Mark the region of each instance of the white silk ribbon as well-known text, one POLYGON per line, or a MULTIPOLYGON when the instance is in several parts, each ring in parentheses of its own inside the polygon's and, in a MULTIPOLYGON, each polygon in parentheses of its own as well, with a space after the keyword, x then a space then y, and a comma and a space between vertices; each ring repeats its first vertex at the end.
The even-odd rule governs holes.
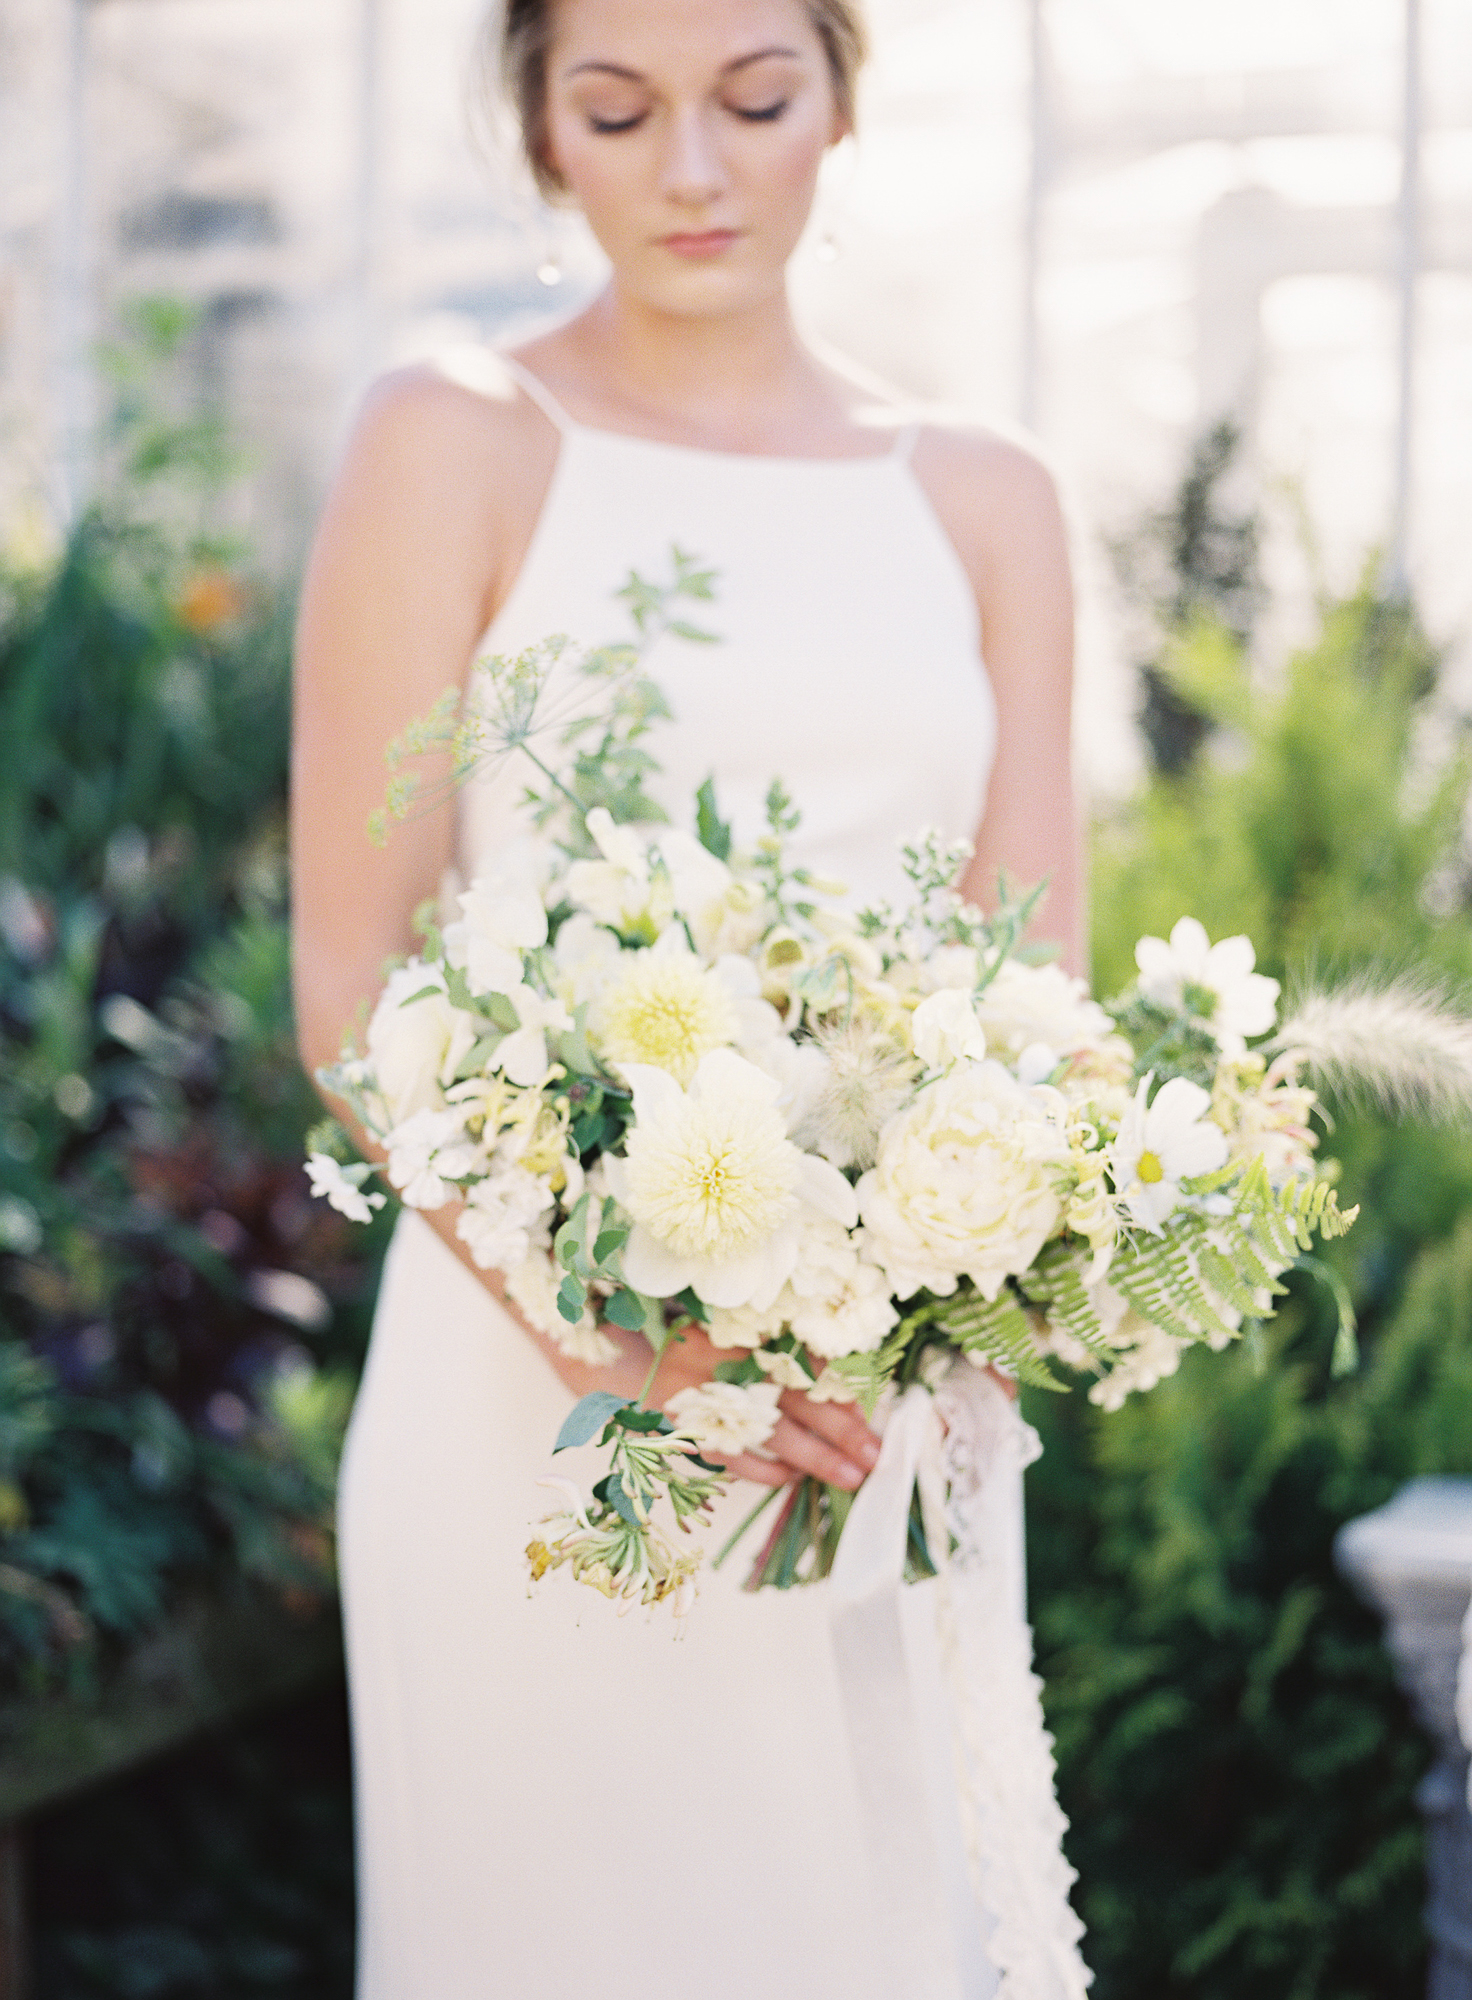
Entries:
POLYGON ((880 1459, 849 1510, 830 1580, 832 1634, 896 1992, 909 2000, 1082 2000, 1090 1978, 1077 1950, 1082 1928, 1067 1899, 1073 1875, 1062 1855, 1063 1818, 1054 1796, 1051 1742, 1043 1726, 1024 1605, 1021 1536, 1021 1469, 1041 1447, 995 1379, 958 1361, 934 1390, 914 1384, 889 1409, 880 1459), (940 1574, 935 1584, 903 1585, 912 1496, 918 1488, 928 1551, 940 1574))
MULTIPOLYGON (((1472 1603, 1469 1604, 1462 1628, 1462 1651, 1459 1667, 1456 1706, 1458 1724, 1464 1746, 1472 1753, 1472 1603)), ((1468 1770, 1468 1805, 1472 1809, 1472 1768, 1468 1770)))

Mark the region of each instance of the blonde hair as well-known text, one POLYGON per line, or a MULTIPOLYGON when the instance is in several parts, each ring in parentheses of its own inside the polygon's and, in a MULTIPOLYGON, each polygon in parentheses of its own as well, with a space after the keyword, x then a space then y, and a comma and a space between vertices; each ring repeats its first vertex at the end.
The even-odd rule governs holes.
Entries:
MULTIPOLYGON (((551 40, 554 0, 501 0, 488 15, 482 30, 482 62, 488 81, 496 76, 519 125, 522 152, 542 194, 550 199, 566 190, 548 155, 546 121, 546 59, 551 40)), ((867 33, 856 0, 803 0, 813 26, 824 46, 838 110, 847 125, 854 123, 857 79, 868 52, 867 33)))

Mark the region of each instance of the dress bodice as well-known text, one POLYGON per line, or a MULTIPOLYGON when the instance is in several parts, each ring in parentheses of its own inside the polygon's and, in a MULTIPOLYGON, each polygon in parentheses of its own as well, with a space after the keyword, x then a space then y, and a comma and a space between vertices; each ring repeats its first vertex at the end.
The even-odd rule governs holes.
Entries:
MULTIPOLYGON (((672 543, 717 572, 714 602, 691 606, 689 616, 721 642, 703 646, 665 634, 650 651, 647 669, 667 695, 674 717, 651 732, 647 745, 661 767, 648 787, 678 826, 692 826, 695 789, 713 775, 720 809, 743 844, 762 832, 768 784, 780 777, 804 814, 793 853, 865 899, 902 893, 897 843, 930 825, 957 839, 976 833, 997 736, 993 695, 980 657, 978 612, 969 579, 909 464, 909 432, 876 457, 809 460, 715 452, 590 428, 567 419, 535 375, 509 362, 510 371, 562 432, 556 467, 522 568, 481 649, 511 655, 557 631, 586 646, 632 637, 626 610, 614 597, 632 568, 655 580, 668 576, 672 543)), ((528 772, 512 762, 469 785, 462 797, 461 867, 468 874, 522 829, 516 805, 528 772)))

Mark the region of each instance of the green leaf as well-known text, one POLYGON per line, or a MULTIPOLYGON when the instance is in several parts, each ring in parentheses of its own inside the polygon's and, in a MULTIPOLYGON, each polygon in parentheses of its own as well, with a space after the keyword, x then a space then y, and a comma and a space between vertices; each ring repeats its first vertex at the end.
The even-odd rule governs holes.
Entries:
POLYGON ((666 629, 672 634, 691 643, 710 644, 719 643, 716 635, 680 620, 671 620, 666 629))
POLYGON ((671 1303, 681 1308, 693 1320, 702 1327, 709 1324, 709 1309, 690 1286, 673 1297, 671 1303))
POLYGON ((630 1406, 616 1413, 612 1419, 621 1429, 638 1433, 672 1432, 673 1426, 661 1411, 656 1409, 641 1409, 630 1406))
POLYGON ((606 1301, 601 1315, 612 1323, 625 1329, 637 1331, 644 1327, 647 1314, 646 1304, 636 1293, 626 1287, 622 1287, 606 1301))
POLYGON ((595 1391, 586 1395, 577 1402, 564 1421, 553 1448, 554 1453, 589 1443, 612 1418, 616 1412, 629 1406, 634 1399, 618 1396, 608 1391, 595 1391))
POLYGON ((626 1227, 614 1227, 602 1231, 597 1238, 592 1251, 595 1264, 602 1265, 626 1244, 630 1231, 626 1227))
POLYGON ((697 813, 697 835, 702 846, 723 863, 729 860, 732 842, 731 824, 721 820, 715 795, 713 775, 707 777, 696 793, 697 813))
POLYGON ((767 1379, 764 1372, 749 1353, 740 1360, 725 1361, 717 1364, 713 1371, 713 1379, 722 1382, 742 1386, 759 1383, 767 1379))
POLYGON ((560 1315, 570 1324, 577 1324, 581 1319, 586 1306, 587 1294, 586 1287, 576 1275, 570 1272, 564 1278, 557 1294, 557 1307, 560 1315))

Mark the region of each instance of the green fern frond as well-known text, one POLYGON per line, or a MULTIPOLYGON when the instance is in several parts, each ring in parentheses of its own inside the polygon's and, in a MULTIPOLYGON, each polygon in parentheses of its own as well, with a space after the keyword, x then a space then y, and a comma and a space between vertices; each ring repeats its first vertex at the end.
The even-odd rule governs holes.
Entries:
POLYGON ((1082 1253, 1056 1242, 1045 1249, 1034 1268, 1025 1274, 1021 1284, 1029 1301, 1043 1308, 1049 1329, 1068 1335, 1106 1363, 1114 1357, 1104 1337, 1101 1320, 1090 1301, 1082 1276, 1082 1253))
POLYGON ((937 1313, 933 1323, 968 1355, 1004 1364, 1022 1382, 1030 1386, 1061 1392, 1066 1386, 1055 1377, 1040 1354, 1032 1322, 1014 1292, 1004 1288, 993 1302, 987 1302, 969 1291, 946 1303, 937 1313))

